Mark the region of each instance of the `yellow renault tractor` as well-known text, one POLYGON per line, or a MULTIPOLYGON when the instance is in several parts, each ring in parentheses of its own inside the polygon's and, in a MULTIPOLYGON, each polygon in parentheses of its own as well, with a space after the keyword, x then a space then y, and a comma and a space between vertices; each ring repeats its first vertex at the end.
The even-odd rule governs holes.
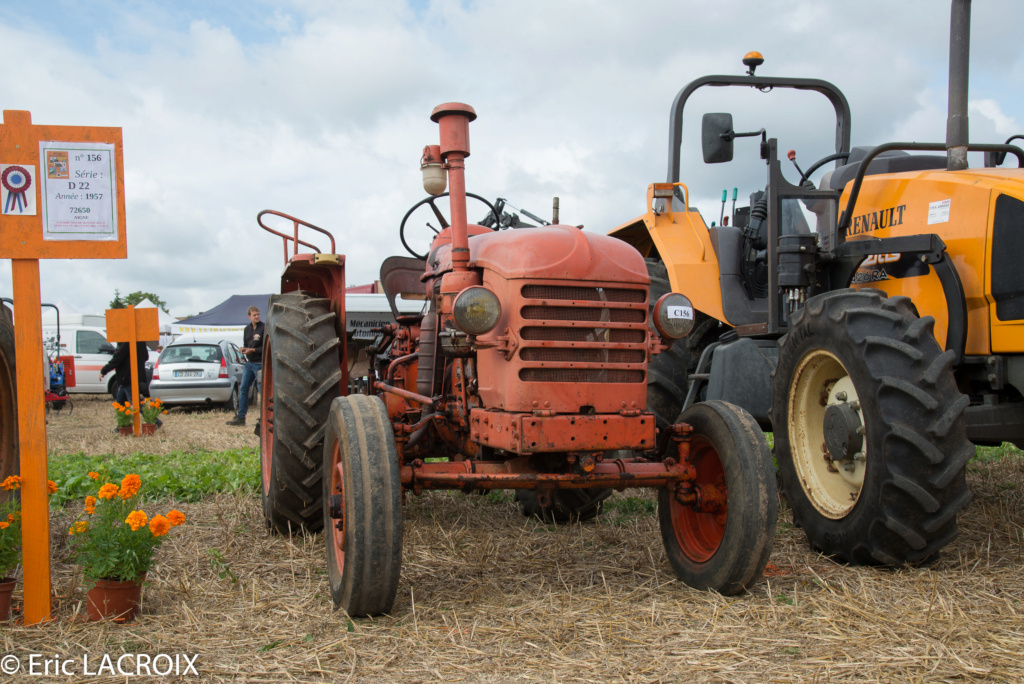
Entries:
POLYGON ((897 565, 927 561, 957 534, 957 514, 971 498, 963 476, 975 444, 1024 443, 1024 267, 1024 168, 967 168, 967 151, 985 151, 987 160, 1011 153, 1024 167, 1024 152, 1014 146, 968 144, 967 79, 970 0, 952 0, 949 120, 944 144, 892 143, 870 148, 850 148, 850 109, 843 94, 828 81, 755 76, 761 55, 746 55, 747 75, 701 77, 678 92, 671 110, 668 180, 648 187, 646 214, 610 232, 637 247, 648 259, 654 300, 656 285, 687 295, 696 311, 692 334, 652 362, 649 372, 651 404, 665 417, 701 400, 723 399, 745 407, 765 429, 773 430, 781 483, 795 518, 815 548, 851 563, 897 565), (734 212, 733 225, 707 227, 679 179, 683 109, 691 93, 705 86, 814 91, 830 100, 836 115, 835 150, 803 171, 795 185, 784 179, 776 141, 764 132, 736 133, 730 114, 704 114, 701 137, 705 164, 731 161, 736 138, 760 136, 760 158, 767 162, 767 186, 751 196, 750 206, 734 212), (826 164, 835 164, 816 186, 807 179, 826 164))

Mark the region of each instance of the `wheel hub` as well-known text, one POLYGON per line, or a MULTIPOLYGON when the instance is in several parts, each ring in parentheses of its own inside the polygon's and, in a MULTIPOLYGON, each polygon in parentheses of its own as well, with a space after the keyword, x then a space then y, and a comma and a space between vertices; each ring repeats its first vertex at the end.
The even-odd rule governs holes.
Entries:
POLYGON ((848 402, 843 402, 829 405, 826 409, 823 426, 825 444, 831 461, 840 461, 852 459, 856 453, 861 452, 863 444, 863 427, 858 413, 848 402))

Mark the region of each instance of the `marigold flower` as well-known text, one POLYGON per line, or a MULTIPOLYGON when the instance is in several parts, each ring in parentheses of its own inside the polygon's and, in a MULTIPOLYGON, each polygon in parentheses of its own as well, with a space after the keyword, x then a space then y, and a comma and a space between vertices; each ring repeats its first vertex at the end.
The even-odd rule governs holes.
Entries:
POLYGON ((129 525, 133 531, 137 531, 146 525, 148 521, 148 516, 143 511, 139 510, 137 511, 132 511, 125 520, 125 523, 129 525))
POLYGON ((113 499, 117 495, 119 490, 118 486, 111 483, 105 483, 100 489, 97 496, 102 499, 113 499))
POLYGON ((74 523, 70 529, 68 534, 80 534, 85 532, 88 528, 88 522, 84 521, 79 521, 74 523))
POLYGON ((95 497, 91 496, 87 496, 84 505, 86 513, 90 515, 94 514, 97 501, 95 497))
POLYGON ((16 475, 12 475, 7 477, 0 485, 4 490, 12 490, 20 488, 21 482, 21 477, 16 475))
POLYGON ((122 481, 119 495, 121 498, 126 500, 131 498, 137 494, 141 486, 141 478, 136 474, 128 474, 122 481))
POLYGON ((173 509, 168 513, 167 518, 171 526, 175 527, 180 525, 185 522, 185 518, 184 514, 177 510, 173 509))
POLYGON ((11 523, 15 522, 15 518, 16 519, 14 514, 9 514, 7 518, 7 523, 11 523))
POLYGON ((9 526, 10 523, 6 522, 0 522, 0 530, 5 529, 9 526))
POLYGON ((100 476, 99 473, 90 471, 89 473, 88 471, 88 477, 95 481, 99 479, 100 476))
POLYGON ((51 480, 47 480, 47 490, 50 495, 58 491, 58 487, 55 482, 51 480))
POLYGON ((150 530, 155 537, 159 537, 167 534, 171 526, 167 518, 162 515, 157 515, 150 521, 149 526, 150 530))

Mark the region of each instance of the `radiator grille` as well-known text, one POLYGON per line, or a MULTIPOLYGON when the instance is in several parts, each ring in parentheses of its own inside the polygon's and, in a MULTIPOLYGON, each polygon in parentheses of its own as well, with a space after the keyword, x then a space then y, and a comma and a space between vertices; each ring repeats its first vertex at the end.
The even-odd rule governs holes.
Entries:
POLYGON ((522 364, 533 366, 541 362, 545 367, 524 367, 519 370, 519 379, 525 382, 578 383, 596 384, 609 383, 639 384, 646 382, 647 289, 642 286, 634 288, 528 283, 522 286, 521 293, 526 300, 519 311, 519 317, 523 324, 518 334, 522 342, 518 355, 522 364), (609 342, 623 347, 611 350, 605 347, 609 342), (601 368, 581 367, 588 364, 601 364, 601 368), (545 305, 538 304, 537 300, 545 300, 545 305))

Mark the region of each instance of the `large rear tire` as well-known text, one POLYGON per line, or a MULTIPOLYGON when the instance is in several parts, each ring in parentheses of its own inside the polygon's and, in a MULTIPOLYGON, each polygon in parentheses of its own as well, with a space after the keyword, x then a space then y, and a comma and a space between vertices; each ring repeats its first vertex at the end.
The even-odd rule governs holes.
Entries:
POLYGON ((338 351, 339 341, 329 300, 295 292, 270 297, 264 353, 263 394, 261 402, 261 460, 262 498, 264 516, 272 530, 282 533, 318 531, 323 526, 322 449, 324 432, 331 403, 340 393, 341 372, 338 351))
POLYGON ((327 424, 323 452, 323 496, 328 505, 323 510, 329 585, 334 604, 353 618, 389 613, 394 603, 400 574, 402 542, 401 482, 394 436, 386 407, 378 396, 352 395, 334 399, 327 424))
MULTIPOLYGON (((16 396, 16 374, 14 328, 11 313, 7 307, 0 303, 0 481, 11 475, 20 474, 18 431, 18 420, 16 396)), ((5 503, 15 493, 0 490, 0 504, 5 503)))
POLYGON ((772 549, 778 513, 778 496, 770 453, 763 433, 751 415, 740 407, 715 400, 694 404, 679 416, 679 422, 692 426, 689 461, 696 471, 695 485, 704 501, 721 501, 721 508, 680 503, 671 489, 660 489, 658 511, 661 534, 668 559, 678 577, 691 587, 731 595, 745 591, 761 577, 772 549))
POLYGON ((773 378, 773 416, 775 451, 784 493, 793 511, 794 522, 803 528, 814 548, 853 564, 900 565, 928 560, 957 535, 957 513, 971 500, 965 481, 965 465, 975 451, 967 439, 963 414, 970 400, 959 392, 951 368, 955 353, 942 351, 934 337, 932 317, 919 318, 909 299, 871 290, 841 290, 814 297, 791 319, 788 334, 780 340, 778 365, 773 378))
POLYGON ((604 501, 614 492, 610 488, 593 488, 591 489, 569 489, 553 491, 551 505, 546 507, 540 505, 537 494, 534 490, 517 489, 515 494, 515 498, 523 515, 529 517, 536 517, 546 522, 553 522, 559 524, 582 522, 594 519, 601 511, 604 501))

